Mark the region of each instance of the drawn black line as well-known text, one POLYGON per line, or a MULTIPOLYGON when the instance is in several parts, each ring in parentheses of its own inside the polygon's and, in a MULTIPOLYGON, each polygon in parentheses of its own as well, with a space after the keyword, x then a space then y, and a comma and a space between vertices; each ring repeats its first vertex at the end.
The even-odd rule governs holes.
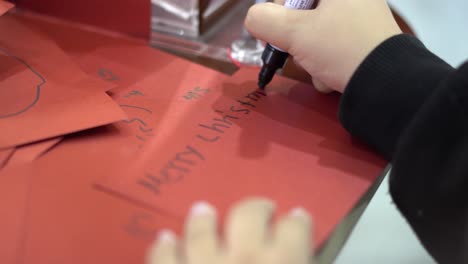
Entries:
POLYGON ((139 109, 147 112, 151 114, 152 114, 152 111, 146 108, 136 106, 130 105, 120 105, 121 107, 125 107, 139 109))
POLYGON ((12 58, 25 66, 32 72, 41 80, 41 83, 36 86, 36 92, 35 97, 32 103, 31 103, 24 108, 16 112, 8 114, 0 114, 0 119, 7 118, 8 118, 19 115, 27 111, 33 107, 35 105, 36 105, 40 98, 41 94, 41 86, 45 84, 47 82, 46 79, 31 66, 23 60, 20 58, 12 54, 6 50, 0 47, 0 53, 2 53, 7 56, 12 58))
POLYGON ((145 132, 150 132, 154 129, 151 128, 147 129, 145 129, 141 126, 139 126, 140 131, 147 133, 145 132))
POLYGON ((123 122, 128 123, 132 123, 136 121, 140 123, 145 126, 147 126, 147 124, 142 120, 138 118, 132 118, 134 119, 127 120, 123 120, 123 122))
POLYGON ((146 140, 142 137, 138 135, 136 135, 136 139, 137 138, 142 141, 145 142, 146 140))
POLYGON ((112 81, 119 80, 119 79, 113 72, 108 69, 104 68, 100 68, 98 71, 98 75, 103 79, 107 81, 112 81))

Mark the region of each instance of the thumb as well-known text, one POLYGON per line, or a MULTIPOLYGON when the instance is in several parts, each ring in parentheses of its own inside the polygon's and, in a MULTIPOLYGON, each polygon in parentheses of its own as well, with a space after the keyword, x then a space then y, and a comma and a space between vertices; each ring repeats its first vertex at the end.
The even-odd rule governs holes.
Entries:
POLYGON ((247 14, 245 22, 245 26, 249 33, 258 39, 262 40, 287 51, 291 50, 291 46, 297 39, 296 33, 298 27, 302 27, 305 23, 302 21, 306 21, 310 15, 310 10, 301 10, 289 9, 277 4, 271 3, 265 3, 261 4, 256 4, 250 8, 247 14))

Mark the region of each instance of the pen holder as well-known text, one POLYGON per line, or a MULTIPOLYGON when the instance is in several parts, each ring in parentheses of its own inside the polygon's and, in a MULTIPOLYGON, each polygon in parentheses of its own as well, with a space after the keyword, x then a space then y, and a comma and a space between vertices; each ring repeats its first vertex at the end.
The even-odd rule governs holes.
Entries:
POLYGON ((196 38, 202 35, 209 27, 210 23, 215 23, 223 13, 227 12, 228 8, 237 1, 229 0, 152 0, 152 13, 151 22, 152 30, 177 36, 188 38, 196 38))
POLYGON ((243 26, 244 19, 248 9, 255 1, 215 0, 152 0, 151 15, 151 29, 150 44, 156 47, 179 54, 192 55, 210 58, 218 61, 231 62, 230 53, 231 44, 236 40, 241 39, 244 31, 243 26))

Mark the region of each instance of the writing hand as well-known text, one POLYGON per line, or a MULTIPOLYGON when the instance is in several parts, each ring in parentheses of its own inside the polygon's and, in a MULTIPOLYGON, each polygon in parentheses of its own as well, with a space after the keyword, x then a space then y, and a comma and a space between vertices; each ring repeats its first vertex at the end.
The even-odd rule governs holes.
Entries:
POLYGON ((314 77, 315 83, 323 83, 322 87, 329 87, 336 91, 343 92, 352 75, 359 65, 372 50, 389 37, 399 34, 401 31, 394 19, 385 0, 357 0, 353 1, 333 0, 321 0, 315 10, 298 10, 288 9, 280 5, 272 3, 257 4, 250 8, 245 23, 246 28, 252 35, 287 51, 310 75, 314 77))

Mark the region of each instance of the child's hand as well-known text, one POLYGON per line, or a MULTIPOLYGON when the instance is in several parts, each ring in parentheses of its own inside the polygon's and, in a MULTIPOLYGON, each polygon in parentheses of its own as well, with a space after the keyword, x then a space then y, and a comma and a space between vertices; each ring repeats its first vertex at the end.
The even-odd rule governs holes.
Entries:
POLYGON ((225 240, 218 238, 216 210, 210 205, 205 203, 198 203, 193 206, 187 218, 184 237, 179 242, 171 231, 161 231, 158 240, 150 251, 148 263, 153 264, 247 264, 301 264, 312 263, 312 246, 310 240, 310 219, 307 213, 302 209, 294 209, 287 215, 283 217, 275 225, 271 224, 271 217, 274 211, 274 204, 268 200, 258 199, 250 199, 237 204, 230 212, 223 232, 225 240))
POLYGON ((385 0, 321 0, 315 10, 297 10, 287 9, 277 4, 267 3, 254 5, 249 11, 245 23, 247 30, 254 36, 289 52, 306 71, 325 85, 342 93, 352 75, 359 65, 372 50, 382 42, 392 36, 402 32, 395 21, 385 0))

